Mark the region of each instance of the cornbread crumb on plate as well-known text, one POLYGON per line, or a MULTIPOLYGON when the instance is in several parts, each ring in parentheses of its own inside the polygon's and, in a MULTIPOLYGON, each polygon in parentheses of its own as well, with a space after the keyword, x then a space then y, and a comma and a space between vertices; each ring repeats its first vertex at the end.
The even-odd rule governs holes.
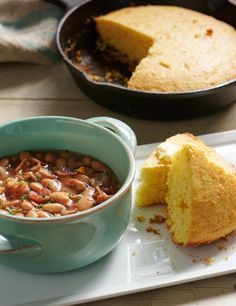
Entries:
POLYGON ((205 258, 204 261, 205 265, 210 265, 214 263, 215 262, 215 258, 212 258, 208 257, 210 258, 205 258))
POLYGON ((97 31, 104 42, 129 58, 131 62, 136 62, 138 63, 131 77, 128 82, 128 88, 147 91, 168 92, 186 92, 210 88, 227 82, 236 78, 236 30, 231 26, 210 16, 191 10, 179 7, 169 6, 147 5, 148 6, 127 7, 95 18, 96 26, 97 31))
POLYGON ((146 230, 148 233, 152 233, 156 235, 160 235, 160 229, 157 229, 153 227, 150 225, 146 228, 146 230))
POLYGON ((142 216, 137 216, 137 220, 140 222, 144 222, 145 220, 144 216, 140 215, 142 216))
POLYGON ((165 217, 161 215, 153 215, 155 216, 149 219, 149 223, 153 224, 156 223, 158 224, 163 223, 166 221, 166 217, 165 217))
POLYGON ((219 250, 227 250, 227 248, 224 243, 221 242, 217 244, 218 251, 219 250))
POLYGON ((220 156, 211 148, 207 146, 199 139, 190 134, 179 134, 168 139, 158 147, 151 157, 155 156, 155 163, 147 169, 146 161, 141 171, 141 181, 137 189, 136 199, 138 204, 145 205, 153 204, 153 194, 160 192, 167 206, 167 225, 174 242, 186 246, 195 246, 209 243, 225 236, 236 229, 236 171, 234 167, 220 156), (149 198, 150 189, 145 189, 149 184, 149 178, 154 192, 149 198), (155 175, 155 185, 151 183, 154 181, 152 175, 148 176, 142 174, 146 171, 155 175), (163 177, 163 167, 166 171, 163 177), (157 183, 160 177, 160 184, 157 183))

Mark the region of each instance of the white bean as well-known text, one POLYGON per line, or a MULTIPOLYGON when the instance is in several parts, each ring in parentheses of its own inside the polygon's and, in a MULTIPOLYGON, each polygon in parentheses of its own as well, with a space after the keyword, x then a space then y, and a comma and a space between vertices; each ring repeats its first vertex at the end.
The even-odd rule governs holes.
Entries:
POLYGON ((71 199, 70 199, 68 194, 64 192, 54 192, 50 194, 50 201, 66 205, 70 204, 72 202, 71 199))
POLYGON ((41 184, 37 182, 33 182, 29 183, 29 185, 30 189, 38 193, 39 192, 40 192, 43 188, 42 184, 41 184))
POLYGON ((75 209, 71 210, 67 209, 63 209, 61 212, 61 215, 67 215, 75 213, 77 210, 75 209))
POLYGON ((25 216, 25 217, 36 218, 38 217, 38 215, 36 211, 35 210, 32 210, 28 211, 26 215, 25 216))
POLYGON ((38 217, 39 218, 50 218, 50 216, 47 212, 43 211, 37 211, 38 217))
POLYGON ((57 180, 54 179, 44 178, 41 182, 43 186, 49 189, 53 192, 55 192, 60 191, 61 187, 61 183, 57 180))
POLYGON ((83 182, 77 179, 71 178, 65 178, 64 181, 63 181, 66 186, 75 188, 78 191, 84 191, 86 188, 86 184, 83 182))
POLYGON ((43 205, 42 209, 45 211, 46 211, 53 214, 55 213, 59 213, 65 208, 62 204, 56 203, 49 203, 51 204, 47 204, 43 205))
POLYGON ((33 205, 28 201, 23 201, 20 203, 20 207, 24 210, 27 211, 31 211, 33 209, 33 205))
POLYGON ((83 211, 88 209, 92 207, 93 207, 94 201, 95 200, 91 197, 83 196, 77 203, 77 207, 79 211, 83 211))

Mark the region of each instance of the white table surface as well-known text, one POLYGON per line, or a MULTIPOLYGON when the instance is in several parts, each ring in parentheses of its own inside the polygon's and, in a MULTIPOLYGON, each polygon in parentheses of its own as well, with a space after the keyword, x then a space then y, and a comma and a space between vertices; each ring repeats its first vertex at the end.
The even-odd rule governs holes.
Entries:
MULTIPOLYGON (((122 120, 132 127, 137 136, 138 144, 144 144, 162 141, 167 137, 180 132, 190 132, 196 135, 206 134, 216 132, 236 129, 236 103, 219 112, 205 117, 181 121, 171 121, 167 122, 140 120, 116 113, 105 108, 88 99, 78 88, 63 64, 59 64, 53 67, 48 67, 26 64, 12 64, 1 64, 0 73, 0 113, 1 115, 0 124, 8 122, 12 120, 30 116, 41 115, 59 115, 72 116, 82 118, 87 118, 97 116, 111 116, 122 120)), ((90 306, 112 306, 116 305, 121 306, 134 306, 138 305, 145 306, 152 306, 156 305, 161 306, 179 305, 198 306, 236 306, 236 274, 231 274, 224 276, 180 285, 172 287, 159 289, 126 296, 117 297, 106 300, 83 304, 90 306)))

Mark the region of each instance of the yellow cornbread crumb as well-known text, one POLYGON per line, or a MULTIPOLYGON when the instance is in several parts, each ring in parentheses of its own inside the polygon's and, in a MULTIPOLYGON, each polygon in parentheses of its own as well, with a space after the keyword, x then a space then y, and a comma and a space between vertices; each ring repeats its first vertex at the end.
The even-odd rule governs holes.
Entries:
POLYGON ((206 258, 202 261, 204 261, 205 265, 210 265, 214 263, 215 262, 215 258, 211 257, 207 258, 206 258))
POLYGON ((138 216, 137 219, 139 222, 144 222, 145 220, 144 216, 138 216))
POLYGON ((149 223, 153 224, 156 223, 158 224, 161 223, 165 222, 166 218, 160 215, 155 215, 155 216, 149 219, 149 223))

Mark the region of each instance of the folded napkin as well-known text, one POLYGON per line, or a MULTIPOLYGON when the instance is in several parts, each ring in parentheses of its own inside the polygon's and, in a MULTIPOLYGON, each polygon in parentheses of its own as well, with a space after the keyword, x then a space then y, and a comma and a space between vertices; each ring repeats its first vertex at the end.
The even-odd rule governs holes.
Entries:
POLYGON ((11 61, 20 62, 28 62, 42 64, 48 64, 56 62, 60 58, 56 48, 55 35, 59 21, 63 15, 63 11, 61 8, 41 0, 0 0, 0 62, 7 62, 11 61))

